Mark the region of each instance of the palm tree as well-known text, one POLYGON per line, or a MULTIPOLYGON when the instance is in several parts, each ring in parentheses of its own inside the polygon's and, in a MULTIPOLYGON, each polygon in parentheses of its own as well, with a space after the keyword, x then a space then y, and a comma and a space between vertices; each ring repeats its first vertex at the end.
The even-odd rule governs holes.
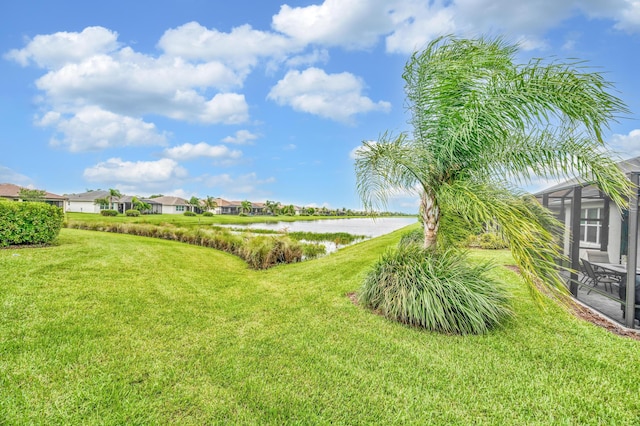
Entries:
POLYGON ((252 204, 250 201, 246 200, 241 202, 241 206, 240 209, 241 213, 248 214, 251 212, 252 208, 252 204))
POLYGON ((193 212, 195 213, 199 213, 200 209, 200 199, 195 196, 192 196, 188 202, 192 207, 193 212))
POLYGON ((203 204, 206 210, 209 211, 215 210, 218 206, 218 205, 214 197, 208 196, 203 200, 203 204))
POLYGON ((423 226, 425 248, 444 248, 455 236, 455 229, 462 223, 471 227, 495 221, 510 244, 513 255, 531 289, 538 278, 551 287, 562 288, 554 260, 558 250, 553 235, 544 226, 554 222, 549 213, 509 182, 529 182, 535 175, 555 178, 575 176, 594 182, 619 206, 623 206, 630 190, 630 183, 604 148, 602 133, 610 121, 628 112, 623 102, 608 91, 613 87, 599 73, 590 71, 580 62, 548 62, 538 59, 520 65, 513 62, 518 48, 499 39, 460 39, 453 37, 442 37, 431 42, 424 51, 414 53, 406 64, 403 76, 413 132, 394 135, 385 132, 377 142, 363 142, 356 159, 357 188, 365 207, 370 210, 375 205, 386 205, 389 196, 399 190, 417 192, 420 196, 420 215, 423 226))
POLYGON ((97 198, 94 200, 94 204, 103 206, 101 205, 107 206, 108 209, 110 206, 110 200, 108 196, 104 196, 106 197, 97 198))
POLYGON ((279 207, 280 203, 275 201, 266 200, 265 205, 267 212, 274 215, 278 215, 279 211, 279 207))
POLYGON ((152 205, 135 197, 132 197, 132 207, 137 210, 141 212, 150 210, 152 205))
MULTIPOLYGON (((109 208, 113 209, 113 204, 113 202, 114 198, 117 202, 122 196, 121 192, 119 190, 110 188, 109 190, 109 194, 107 197, 109 201, 109 208)), ((117 208, 116 208, 113 210, 117 210, 117 208)))
POLYGON ((282 210, 281 210, 284 215, 293 216, 295 215, 295 206, 291 204, 290 205, 286 205, 282 207, 282 210))

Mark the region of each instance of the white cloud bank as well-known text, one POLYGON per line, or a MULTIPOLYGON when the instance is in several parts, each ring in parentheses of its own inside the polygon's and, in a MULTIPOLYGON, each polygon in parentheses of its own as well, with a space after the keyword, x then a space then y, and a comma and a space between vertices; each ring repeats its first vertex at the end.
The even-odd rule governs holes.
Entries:
POLYGON ((284 76, 269 93, 269 98, 281 105, 289 105, 295 110, 350 124, 356 114, 389 110, 390 105, 383 101, 375 102, 362 94, 364 82, 350 73, 328 74, 319 68, 295 69, 329 61, 330 48, 372 49, 384 41, 387 52, 405 55, 423 46, 438 35, 449 33, 464 35, 504 33, 509 39, 518 40, 528 49, 545 48, 545 32, 580 13, 588 19, 610 20, 613 29, 633 33, 640 33, 640 1, 636 0, 538 0, 530 2, 503 0, 326 0, 319 4, 300 7, 284 5, 272 17, 271 30, 258 30, 245 23, 225 32, 193 22, 166 30, 157 43, 159 54, 140 53, 118 40, 118 32, 99 26, 88 27, 79 32, 61 32, 35 36, 21 49, 10 50, 3 56, 23 66, 35 65, 45 70, 35 85, 42 91, 43 109, 54 115, 44 116, 61 136, 57 143, 73 151, 109 148, 117 146, 162 143, 165 136, 146 120, 154 114, 176 120, 211 125, 245 123, 250 119, 248 103, 241 91, 248 75, 261 64, 270 72, 284 70, 284 76), (102 120, 112 113, 113 127, 122 129, 111 133, 109 125, 100 120, 97 140, 79 140, 94 135, 86 128, 88 111, 102 111, 102 120), (140 135, 122 138, 129 128, 139 129, 140 135))
POLYGON ((253 141, 259 138, 260 135, 254 134, 247 130, 239 130, 232 136, 228 136, 220 140, 225 143, 235 144, 242 145, 248 145, 253 144, 253 141))
POLYGON ((230 199, 246 198, 259 199, 265 193, 260 188, 261 186, 276 182, 275 178, 271 177, 262 179, 259 178, 255 172, 234 177, 230 174, 221 174, 204 178, 204 182, 206 186, 216 189, 216 192, 225 196, 230 199))
POLYGON ((218 145, 214 146, 203 142, 196 144, 187 143, 171 148, 165 150, 164 155, 175 160, 182 161, 190 160, 204 157, 218 159, 237 159, 242 156, 242 152, 238 150, 232 150, 224 145, 218 145))
POLYGON ((59 139, 55 137, 50 141, 53 146, 66 146, 72 152, 84 151, 127 146, 156 145, 165 145, 167 136, 158 132, 154 124, 145 122, 140 119, 119 115, 94 106, 88 106, 78 111, 70 118, 66 118, 59 112, 51 111, 35 122, 40 126, 47 127, 52 127, 63 137, 59 139))
POLYGON ((309 68, 302 72, 294 70, 288 72, 271 90, 268 95, 269 99, 273 100, 280 105, 289 105, 295 110, 318 115, 325 118, 343 122, 349 122, 355 114, 377 111, 387 112, 391 107, 390 103, 383 101, 375 102, 362 94, 364 87, 363 81, 350 73, 328 74, 317 68, 309 68))
POLYGON ((163 159, 156 161, 124 161, 119 158, 112 158, 97 164, 84 170, 84 177, 91 182, 106 183, 112 185, 122 184, 135 185, 142 187, 149 186, 155 184, 166 184, 174 180, 180 180, 187 177, 187 171, 183 168, 173 159, 163 159))
POLYGON ((626 159, 640 156, 640 129, 635 129, 626 134, 628 135, 614 134, 611 138, 609 144, 612 149, 623 158, 626 159))

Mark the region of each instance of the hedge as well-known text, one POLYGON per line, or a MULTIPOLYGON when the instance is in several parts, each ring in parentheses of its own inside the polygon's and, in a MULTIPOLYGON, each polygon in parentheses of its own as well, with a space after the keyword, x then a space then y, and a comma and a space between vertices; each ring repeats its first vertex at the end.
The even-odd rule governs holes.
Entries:
POLYGON ((14 245, 49 244, 58 236, 64 220, 64 214, 61 208, 42 202, 2 202, 0 205, 0 246, 4 247, 14 245))

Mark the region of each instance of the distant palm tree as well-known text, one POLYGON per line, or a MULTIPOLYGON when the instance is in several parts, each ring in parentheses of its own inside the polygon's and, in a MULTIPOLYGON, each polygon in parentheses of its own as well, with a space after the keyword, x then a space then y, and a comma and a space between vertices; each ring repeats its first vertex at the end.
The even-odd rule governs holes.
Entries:
POLYGON ((207 211, 211 211, 217 209, 218 205, 214 197, 210 196, 208 196, 203 200, 204 202, 204 206, 207 211))
POLYGON ((295 215, 295 206, 291 204, 282 207, 282 212, 284 215, 293 216, 295 215))
POLYGON ((465 40, 452 37, 444 37, 431 42, 424 51, 415 53, 407 63, 403 76, 414 134, 402 133, 395 136, 385 132, 377 142, 367 142, 358 150, 356 162, 357 187, 364 205, 370 210, 375 203, 385 205, 389 196, 399 190, 416 191, 420 196, 420 214, 423 225, 425 249, 447 245, 460 223, 471 225, 496 222, 510 244, 512 253, 528 284, 533 288, 537 280, 558 288, 563 285, 554 262, 558 246, 543 224, 552 218, 536 201, 514 188, 510 181, 527 181, 538 175, 557 178, 577 175, 594 182, 619 206, 623 206, 630 191, 630 183, 604 148, 601 132, 620 114, 629 112, 622 101, 608 92, 611 86, 598 72, 588 72, 582 63, 543 62, 540 58, 520 66, 513 62, 518 47, 496 39, 465 40))
POLYGON ((275 201, 266 200, 265 205, 265 207, 268 213, 275 215, 279 214, 279 207, 280 203, 275 201))
POLYGON ((241 202, 241 207, 240 209, 241 213, 248 214, 251 212, 252 208, 252 204, 250 201, 246 200, 241 202))
POLYGON ((114 198, 117 202, 122 196, 122 195, 120 191, 116 189, 111 189, 110 187, 109 191, 109 195, 107 196, 109 201, 109 208, 111 209, 117 210, 117 205, 115 209, 114 209, 113 204, 113 202, 114 198))
POLYGON ((103 197, 94 199, 94 204, 104 206, 108 206, 105 208, 109 208, 110 206, 110 198, 107 196, 103 197))
POLYGON ((192 209, 194 213, 199 213, 201 204, 200 203, 200 199, 194 196, 192 196, 189 201, 188 203, 192 206, 192 209))
POLYGON ((151 210, 151 204, 141 200, 136 197, 132 197, 132 204, 133 208, 141 212, 151 210))

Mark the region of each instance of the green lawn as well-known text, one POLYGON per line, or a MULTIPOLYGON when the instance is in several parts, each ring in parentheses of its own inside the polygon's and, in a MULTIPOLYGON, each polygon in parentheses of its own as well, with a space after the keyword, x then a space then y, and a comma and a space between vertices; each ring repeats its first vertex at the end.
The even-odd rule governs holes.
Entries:
MULTIPOLYGON (((393 323, 354 305, 345 294, 357 290, 363 274, 385 248, 397 242, 401 231, 351 246, 325 258, 261 271, 251 271, 241 259, 215 250, 173 242, 125 235, 63 229, 57 246, 37 249, 0 250, 0 424, 143 424, 290 423, 313 424, 640 424, 640 342, 614 335, 571 316, 550 302, 543 307, 534 304, 519 277, 505 267, 495 271, 511 287, 516 318, 487 336, 443 336, 393 323)), ((474 256, 494 258, 499 264, 513 263, 508 252, 474 252, 474 256)))

